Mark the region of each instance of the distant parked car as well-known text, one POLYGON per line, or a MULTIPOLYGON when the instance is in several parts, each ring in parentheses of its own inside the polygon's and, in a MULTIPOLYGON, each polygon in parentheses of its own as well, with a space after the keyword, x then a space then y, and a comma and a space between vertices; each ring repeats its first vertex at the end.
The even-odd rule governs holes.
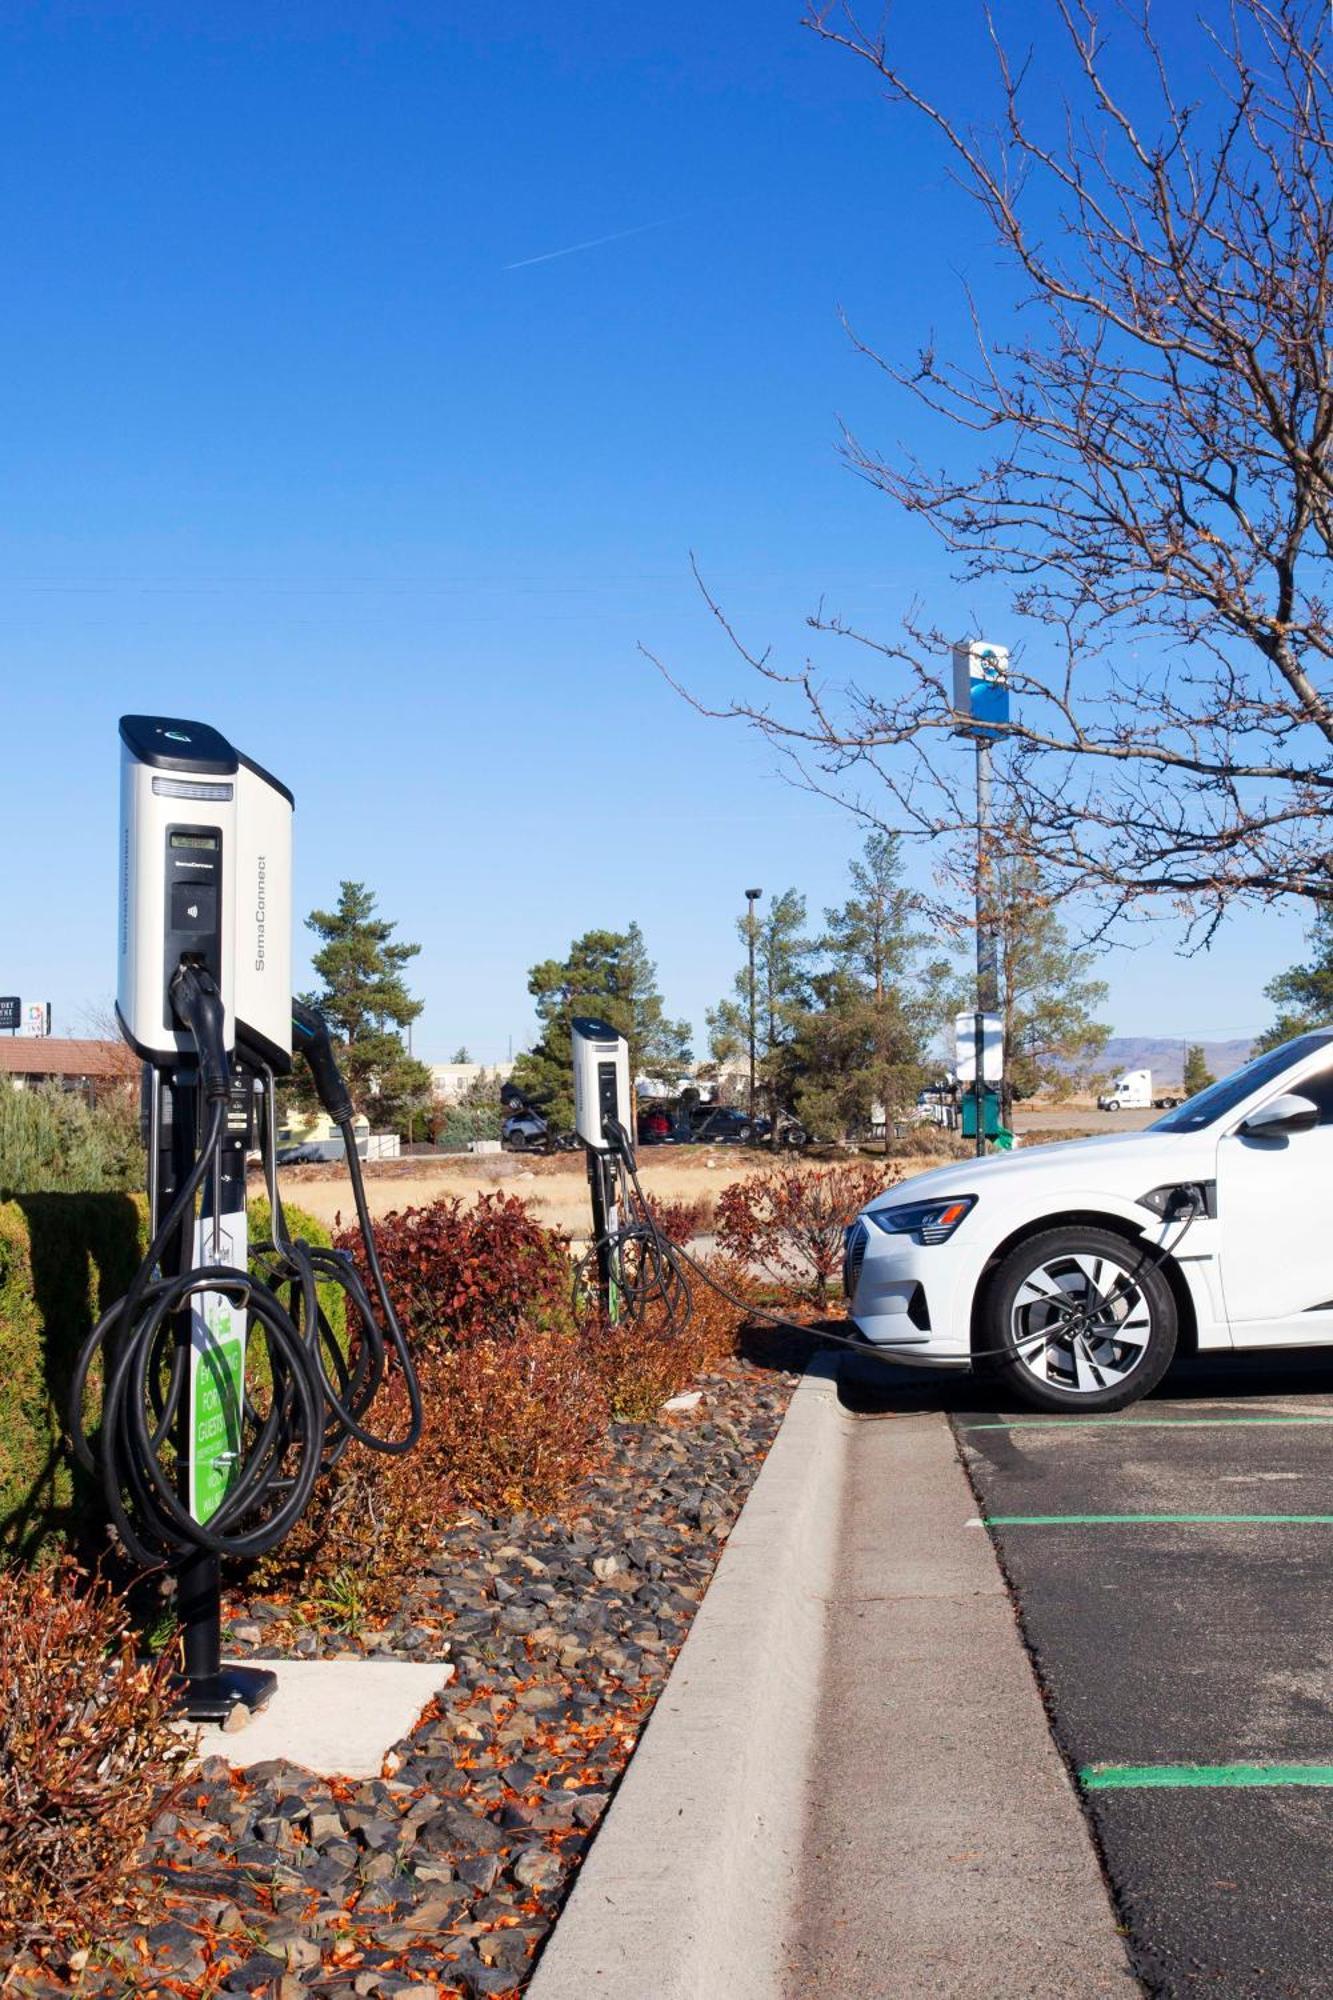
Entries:
POLYGON ((698 1143, 721 1144, 743 1144, 761 1136, 767 1128, 767 1122, 762 1120, 751 1121, 738 1107, 702 1105, 697 1108, 692 1124, 692 1139, 698 1143))
POLYGON ((672 1120, 662 1104, 653 1103, 638 1118, 638 1141, 642 1144, 653 1144, 667 1142, 672 1137, 672 1120))

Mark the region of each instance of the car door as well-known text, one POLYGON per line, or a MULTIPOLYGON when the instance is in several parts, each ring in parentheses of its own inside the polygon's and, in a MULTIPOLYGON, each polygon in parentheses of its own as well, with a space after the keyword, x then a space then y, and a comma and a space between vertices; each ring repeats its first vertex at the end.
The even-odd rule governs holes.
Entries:
POLYGON ((1298 1081, 1284 1080, 1269 1096, 1293 1093, 1315 1102, 1320 1118, 1312 1129, 1268 1139, 1249 1137, 1235 1128, 1220 1139, 1217 1156, 1218 1235, 1224 1304, 1235 1345, 1300 1345, 1333 1341, 1333 1059, 1298 1081))

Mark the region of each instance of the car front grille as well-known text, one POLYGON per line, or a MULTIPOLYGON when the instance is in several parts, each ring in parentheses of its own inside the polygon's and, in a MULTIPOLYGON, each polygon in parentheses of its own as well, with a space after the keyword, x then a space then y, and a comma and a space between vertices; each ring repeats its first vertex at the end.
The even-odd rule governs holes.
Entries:
POLYGON ((843 1285, 845 1301, 850 1309, 855 1293, 865 1253, 868 1236, 868 1230, 863 1222, 859 1221, 849 1228, 846 1236, 843 1267, 843 1285))

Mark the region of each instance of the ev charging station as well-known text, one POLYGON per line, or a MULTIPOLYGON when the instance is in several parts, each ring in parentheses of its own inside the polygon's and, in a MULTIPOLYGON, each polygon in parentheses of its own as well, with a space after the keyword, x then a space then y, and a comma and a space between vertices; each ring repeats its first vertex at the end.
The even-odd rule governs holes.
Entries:
POLYGON ((631 1159, 635 1129, 628 1043, 616 1028, 595 1017, 576 1017, 571 1022, 576 1136, 586 1148, 596 1250, 598 1293, 603 1313, 614 1323, 619 1317, 621 1299, 617 1278, 615 1248, 621 1226, 617 1165, 622 1143, 628 1143, 631 1159))
POLYGON ((182 1702, 191 1720, 223 1720, 266 1703, 277 1685, 273 1673, 221 1663, 221 1558, 256 1556, 277 1545, 306 1509, 316 1481, 352 1440, 395 1456, 415 1446, 423 1417, 415 1371, 379 1267, 355 1146, 352 1107, 323 1017, 292 997, 292 793, 208 725, 170 718, 130 715, 122 719, 117 1016, 127 1042, 143 1060, 150 1246, 126 1294, 102 1316, 80 1353, 71 1394, 71 1429, 79 1461, 99 1475, 110 1518, 127 1553, 146 1567, 172 1563, 183 1642, 182 1702), (293 1243, 286 1232, 276 1174, 276 1080, 292 1071, 294 1035, 324 1107, 343 1134, 370 1289, 347 1254, 293 1243), (271 1241, 254 1247, 265 1275, 254 1275, 246 1218, 246 1155, 259 1140, 273 1221, 271 1241), (399 1438, 377 1436, 365 1419, 393 1355, 408 1390, 409 1419, 399 1438), (336 1338, 319 1300, 319 1286, 334 1283, 346 1294, 346 1338, 336 1338), (103 1407, 94 1433, 85 1431, 84 1402, 94 1364, 101 1360, 103 1407))

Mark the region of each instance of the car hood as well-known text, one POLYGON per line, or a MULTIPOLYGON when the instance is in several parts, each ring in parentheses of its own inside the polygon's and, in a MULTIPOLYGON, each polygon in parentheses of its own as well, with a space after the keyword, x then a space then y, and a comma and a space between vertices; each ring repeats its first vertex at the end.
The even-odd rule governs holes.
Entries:
POLYGON ((909 1202, 972 1193, 1003 1185, 1008 1191, 1048 1182, 1053 1192, 1061 1187, 1135 1197, 1151 1186, 1176 1179, 1212 1176, 1217 1134, 1209 1127, 1195 1133, 1141 1131, 1050 1143, 950 1164, 907 1178, 866 1204, 864 1213, 909 1202))

